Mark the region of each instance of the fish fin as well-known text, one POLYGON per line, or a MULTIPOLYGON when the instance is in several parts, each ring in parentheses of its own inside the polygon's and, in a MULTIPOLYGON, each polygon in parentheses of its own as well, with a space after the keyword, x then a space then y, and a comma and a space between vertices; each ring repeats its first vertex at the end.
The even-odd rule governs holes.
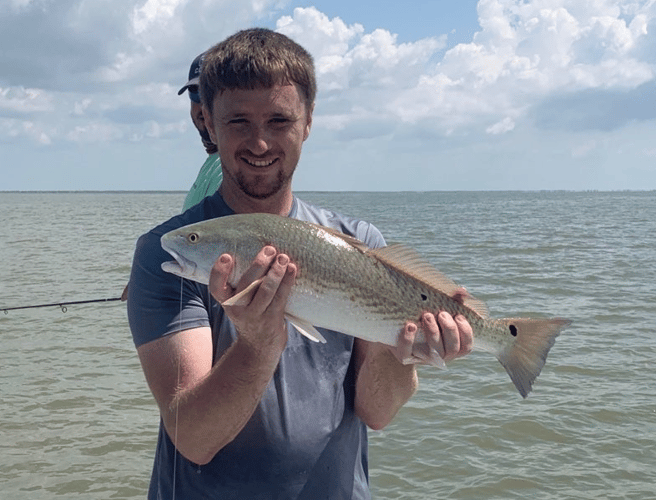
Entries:
POLYGON ((443 359, 435 349, 429 347, 425 344, 418 346, 416 343, 410 356, 402 360, 401 363, 405 365, 412 364, 417 364, 430 365, 440 369, 446 370, 447 368, 446 364, 443 359), (416 347, 422 347, 419 349, 416 347))
POLYGON ((515 338, 515 341, 497 355, 498 361, 503 365, 520 394, 525 398, 531 390, 533 383, 543 368, 549 351, 554 344, 556 338, 562 330, 571 324, 570 320, 561 318, 543 319, 513 318, 505 318, 496 321, 506 325, 515 338))
POLYGON ((243 290, 221 303, 222 307, 239 306, 244 306, 249 304, 252 300, 256 292, 263 280, 263 278, 254 281, 243 290))
POLYGON ((467 293, 463 293, 464 289, 429 263, 415 250, 403 244, 392 244, 388 246, 370 250, 366 252, 382 262, 393 267, 415 279, 427 285, 440 291, 446 295, 457 300, 483 318, 489 317, 488 309, 485 303, 467 293))
POLYGON ((326 340, 320 332, 311 324, 306 321, 299 318, 290 314, 286 313, 285 318, 304 336, 314 342, 326 343, 326 340))

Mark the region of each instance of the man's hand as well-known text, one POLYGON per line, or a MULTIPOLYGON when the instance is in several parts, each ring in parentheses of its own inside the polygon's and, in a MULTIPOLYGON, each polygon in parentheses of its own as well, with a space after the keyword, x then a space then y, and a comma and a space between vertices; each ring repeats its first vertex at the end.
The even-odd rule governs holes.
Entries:
POLYGON ((278 254, 273 246, 265 246, 257 255, 253 262, 234 289, 227 283, 235 261, 229 254, 223 254, 217 260, 210 275, 209 290, 213 297, 221 303, 241 292, 254 282, 261 279, 260 283, 247 298, 246 302, 239 305, 225 305, 224 309, 239 333, 241 340, 258 349, 275 346, 281 351, 287 343, 287 332, 284 320, 284 312, 289 294, 294 283, 297 269, 286 254, 278 254))
MULTIPOLYGON (((443 311, 435 315, 429 312, 423 312, 420 323, 421 333, 418 325, 413 322, 406 322, 398 337, 397 347, 391 349, 395 357, 403 364, 430 364, 443 367, 445 362, 469 354, 473 347, 473 329, 465 317, 461 315, 453 316, 443 311), (420 340, 416 337, 420 333, 420 340)), ((451 297, 462 305, 469 295, 465 287, 459 287, 453 293, 451 297)))
POLYGON ((436 364, 442 367, 442 363, 468 354, 473 349, 473 331, 465 317, 461 315, 452 316, 445 312, 440 312, 437 316, 429 312, 425 312, 422 316, 419 326, 413 322, 407 322, 404 326, 399 335, 397 346, 391 349, 396 358, 401 362, 405 364, 413 363, 418 364, 436 364), (416 339, 420 329, 423 340, 416 339), (435 354, 439 355, 439 359, 435 358, 435 354))

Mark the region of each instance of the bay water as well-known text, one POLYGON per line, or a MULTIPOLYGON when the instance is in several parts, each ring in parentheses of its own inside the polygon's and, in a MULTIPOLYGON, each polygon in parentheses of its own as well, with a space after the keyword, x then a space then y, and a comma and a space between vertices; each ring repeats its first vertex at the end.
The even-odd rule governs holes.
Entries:
MULTIPOLYGON (((574 322, 558 339, 530 396, 523 401, 494 356, 479 351, 451 363, 446 371, 420 366, 420 389, 385 430, 370 433, 370 480, 374 499, 656 499, 656 192, 472 192, 334 193, 298 193, 304 200, 373 222, 390 242, 404 242, 488 305, 493 316, 563 316, 574 322)), ((152 464, 159 414, 141 371, 127 324, 125 304, 118 301, 14 310, 4 308, 119 297, 127 281, 136 237, 180 211, 185 193, 0 193, 0 499, 145 499, 152 464)))

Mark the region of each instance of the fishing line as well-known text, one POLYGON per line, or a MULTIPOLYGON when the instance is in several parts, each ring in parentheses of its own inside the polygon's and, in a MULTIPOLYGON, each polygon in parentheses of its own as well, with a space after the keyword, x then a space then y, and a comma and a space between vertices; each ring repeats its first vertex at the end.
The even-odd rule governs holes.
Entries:
MULTIPOLYGON (((174 442, 173 473, 172 484, 173 488, 172 495, 172 500, 175 500, 176 492, 177 460, 178 448, 177 450, 178 436, 178 426, 179 410, 180 400, 177 396, 174 437, 174 442)), ((179 318, 179 332, 182 328, 182 314, 183 292, 184 279, 181 276, 180 281, 180 290, 179 313, 178 320, 179 318)), ((177 361, 177 382, 176 384, 178 392, 180 389, 180 368, 181 362, 179 358, 177 361)))
POLYGON ((67 307, 65 306, 84 304, 105 302, 120 301, 124 301, 124 299, 121 297, 114 298, 98 299, 77 301, 61 302, 33 305, 26 306, 8 307, 4 307, 0 308, 4 312, 6 316, 10 310, 15 310, 28 309, 50 307, 60 307, 62 312, 65 313, 67 312, 67 307))

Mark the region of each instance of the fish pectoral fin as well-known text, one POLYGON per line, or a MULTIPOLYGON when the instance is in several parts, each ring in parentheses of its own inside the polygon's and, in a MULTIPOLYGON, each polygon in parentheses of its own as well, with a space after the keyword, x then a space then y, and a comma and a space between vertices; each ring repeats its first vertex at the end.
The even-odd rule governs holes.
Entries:
POLYGON ((249 304, 252 300, 256 292, 263 280, 263 278, 254 281, 243 290, 221 303, 222 307, 239 306, 244 306, 249 304))
POLYGON ((436 350, 424 343, 420 344, 415 344, 413 347, 412 353, 401 361, 403 365, 414 364, 418 364, 429 365, 446 370, 447 368, 446 364, 441 356, 436 350))
POLYGON ((404 365, 417 364, 434 366, 441 369, 447 369, 446 365, 441 357, 437 356, 437 358, 426 358, 422 356, 410 355, 410 356, 400 361, 404 365))
POLYGON ((304 336, 314 342, 326 343, 326 339, 322 335, 313 325, 299 318, 289 314, 285 314, 285 318, 304 336))

